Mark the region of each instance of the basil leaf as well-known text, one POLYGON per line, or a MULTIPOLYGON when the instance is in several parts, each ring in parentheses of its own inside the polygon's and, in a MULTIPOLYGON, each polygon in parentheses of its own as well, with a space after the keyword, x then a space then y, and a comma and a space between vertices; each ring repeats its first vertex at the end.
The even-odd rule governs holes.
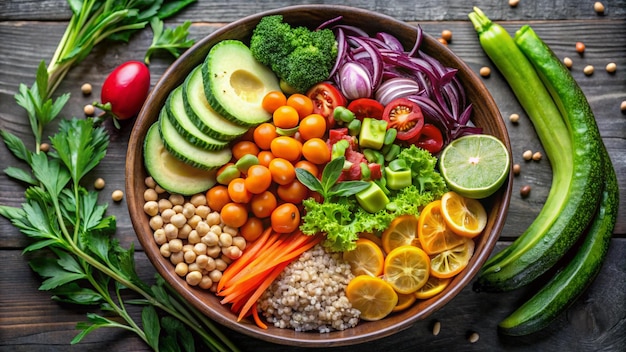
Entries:
POLYGON ((312 191, 317 192, 323 195, 326 194, 321 183, 316 177, 307 170, 300 168, 295 169, 297 179, 304 185, 312 191))
POLYGON ((371 183, 364 181, 343 181, 345 182, 340 182, 336 184, 329 190, 328 195, 331 196, 338 196, 345 197, 353 195, 362 191, 369 187, 371 183))
POLYGON ((331 188, 339 179, 343 170, 343 167, 345 163, 345 157, 341 156, 330 161, 324 168, 321 179, 322 186, 324 193, 328 193, 331 188))

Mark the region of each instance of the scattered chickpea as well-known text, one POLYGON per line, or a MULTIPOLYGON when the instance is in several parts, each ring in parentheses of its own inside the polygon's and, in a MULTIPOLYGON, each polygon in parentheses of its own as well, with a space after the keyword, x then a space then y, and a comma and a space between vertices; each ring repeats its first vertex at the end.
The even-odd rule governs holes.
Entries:
POLYGON ((531 191, 531 187, 528 185, 524 185, 520 190, 520 194, 522 198, 525 198, 529 196, 531 191))
POLYGON ((158 203, 154 201, 149 201, 145 203, 144 204, 144 211, 147 215, 152 216, 154 216, 158 214, 158 203))
POLYGON ((448 42, 450 42, 452 39, 452 31, 446 29, 442 31, 441 36, 442 38, 448 42))
POLYGON ((175 270, 176 274, 182 277, 184 277, 188 272, 188 264, 184 262, 180 262, 176 264, 175 270))
POLYGON ((158 199, 158 195, 154 189, 149 188, 144 191, 144 201, 148 202, 149 201, 157 201, 158 199))
POLYGON ((477 332, 473 332, 469 335, 468 340, 471 343, 476 343, 479 339, 479 334, 477 332))
POLYGON ((45 152, 43 153, 47 153, 50 149, 50 144, 46 143, 41 143, 39 147, 40 151, 45 152))
POLYGON ((576 42, 575 47, 576 52, 582 55, 584 52, 586 48, 585 44, 582 42, 576 42))
POLYGON ((566 56, 563 60, 564 65, 569 69, 571 69, 573 65, 573 60, 571 58, 567 57, 566 56))
POLYGON ((150 227, 155 231, 163 227, 164 222, 163 221, 162 217, 158 215, 157 215, 150 218, 149 223, 150 227))
POLYGON ((541 160, 542 156, 542 153, 538 151, 536 152, 532 155, 532 159, 535 161, 537 161, 541 160))
POLYGON ((514 113, 509 116, 509 120, 513 123, 518 123, 520 118, 519 114, 514 113))
POLYGON ((104 188, 105 186, 105 182, 103 178, 97 178, 94 182, 94 188, 98 190, 100 190, 104 188))
POLYGON ((92 85, 88 83, 84 83, 81 87, 81 91, 83 95, 87 96, 91 94, 92 92, 92 85))
POLYGON ((111 196, 113 201, 118 202, 122 200, 124 196, 124 195, 123 191, 119 190, 114 190, 116 191, 113 191, 111 196))
POLYGON ((202 279, 202 273, 198 271, 192 271, 187 274, 185 279, 188 284, 192 286, 196 286, 200 284, 202 279))
POLYGON ((145 178, 144 183, 146 186, 146 187, 150 188, 155 189, 157 185, 155 180, 150 176, 149 176, 145 178))
POLYGON ((490 76, 491 72, 490 68, 485 66, 480 68, 479 73, 482 77, 486 77, 485 78, 490 76))
POLYGON ((515 7, 519 4, 519 0, 509 0, 509 6, 511 7, 515 7))
POLYGON ((584 67, 583 72, 585 75, 589 76, 593 74, 594 72, 594 67, 592 65, 588 65, 584 67))
POLYGON ((622 101, 620 105, 620 109, 622 113, 626 113, 626 101, 622 101))
POLYGON ((514 164, 513 167, 513 172, 515 176, 519 175, 521 172, 521 165, 519 164, 514 164))
POLYGON ((442 44, 445 45, 449 44, 447 43, 449 42, 445 39, 441 37, 436 39, 442 44))
POLYGON ((526 150, 522 155, 523 159, 527 161, 532 159, 533 152, 530 150, 526 150))
POLYGON ((616 63, 612 62, 606 65, 606 70, 608 73, 612 73, 616 72, 617 68, 617 67, 616 63))
POLYGON ((605 7, 602 2, 595 2, 594 5, 594 11, 598 14, 603 14, 605 10, 605 7))
POLYGON ((84 114, 87 116, 93 116, 95 113, 95 108, 94 106, 90 104, 86 104, 84 107, 84 114))
POLYGON ((433 325, 432 335, 437 336, 440 332, 441 328, 441 324, 440 321, 436 321, 433 325))

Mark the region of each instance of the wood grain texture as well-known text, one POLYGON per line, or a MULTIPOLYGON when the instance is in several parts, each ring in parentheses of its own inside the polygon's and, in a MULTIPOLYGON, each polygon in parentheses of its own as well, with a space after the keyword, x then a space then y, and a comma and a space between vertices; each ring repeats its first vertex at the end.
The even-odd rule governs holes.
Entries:
MULTIPOLYGON (((477 72, 483 66, 492 66, 492 75, 484 80, 505 118, 512 145, 514 161, 522 165, 522 173, 514 179, 514 192, 506 224, 496 251, 521 234, 539 211, 547 195, 551 181, 549 161, 545 158, 538 162, 524 162, 521 157, 524 150, 543 151, 532 126, 505 82, 482 51, 467 16, 473 5, 481 7, 492 19, 500 21, 511 34, 524 23, 529 23, 560 57, 570 56, 574 61, 572 73, 589 99, 602 136, 617 172, 621 192, 619 214, 608 258, 598 278, 579 300, 549 328, 539 334, 523 338, 505 339, 497 334, 494 326, 537 287, 531 287, 505 294, 474 293, 469 286, 448 305, 428 319, 402 332, 367 345, 366 350, 385 349, 403 351, 417 349, 479 351, 490 350, 525 351, 546 350, 589 351, 621 351, 626 344, 626 265, 624 261, 626 249, 626 116, 620 110, 620 103, 626 99, 626 0, 604 1, 607 11, 603 17, 593 13, 593 2, 557 0, 523 1, 514 10, 504 1, 477 0, 469 3, 450 0, 430 1, 376 1, 360 0, 346 3, 353 6, 378 11, 423 27, 427 33, 437 37, 443 29, 452 29, 454 38, 449 47, 477 72), (531 185, 531 197, 522 199, 516 191, 524 185, 531 185), (583 41, 588 47, 583 57, 574 51, 575 41, 583 41), (436 337, 430 333, 434 319, 442 322, 442 333, 436 337), (469 344, 465 338, 470 331, 477 331, 480 335, 479 343, 469 344), (617 62, 618 71, 610 75, 603 69, 608 62, 617 62), (586 64, 595 66, 595 74, 586 77, 581 71, 586 64), (520 122, 512 125, 507 118, 512 113, 521 114, 520 122)), ((0 254, 5 262, 0 268, 0 351, 148 351, 147 347, 131 334, 109 329, 95 332, 78 346, 70 346, 76 322, 83 321, 88 310, 65 306, 51 301, 48 294, 37 290, 41 281, 29 268, 20 251, 29 243, 6 219, 0 218, 0 254)), ((24 111, 15 104, 14 96, 21 82, 31 85, 39 60, 49 60, 64 30, 70 13, 64 0, 0 0, 0 128, 29 140, 30 130, 24 111)), ((114 43, 99 47, 83 62, 71 71, 57 92, 71 92, 72 98, 61 115, 66 116, 81 116, 84 105, 98 98, 101 84, 108 73, 121 62, 142 57, 151 40, 150 29, 133 36, 130 43, 114 43), (94 94, 86 98, 79 92, 82 82, 90 82, 94 87, 94 94)), ((103 177, 108 184, 100 194, 100 201, 109 203, 109 213, 117 217, 118 229, 116 236, 124 247, 139 246, 132 228, 125 202, 115 203, 110 200, 111 191, 124 188, 124 160, 131 130, 129 123, 119 131, 111 129, 112 142, 106 157, 89 178, 103 177)), ((226 23, 254 13, 302 2, 288 1, 200 1, 165 24, 173 24, 192 19, 191 36, 201 39, 226 23)), ((23 200, 23 187, 0 172, 0 205, 18 206, 23 200)), ((242 350, 274 351, 278 346, 229 332, 242 350)), ((150 67, 153 86, 172 61, 170 57, 160 55, 154 58, 150 67)), ((0 169, 21 165, 0 142, 0 169)), ((143 277, 150 279, 155 272, 143 253, 137 252, 137 263, 143 277)), ((339 1, 323 1, 330 4, 347 4, 339 1)), ((348 351, 355 349, 346 347, 333 350, 348 351)), ((46 132, 54 133, 55 125, 46 132)))

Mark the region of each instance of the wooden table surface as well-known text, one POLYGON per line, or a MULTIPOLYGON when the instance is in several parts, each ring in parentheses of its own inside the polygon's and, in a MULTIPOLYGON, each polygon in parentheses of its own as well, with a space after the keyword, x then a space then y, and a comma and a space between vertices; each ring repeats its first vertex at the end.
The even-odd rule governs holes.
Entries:
MULTIPOLYGON (((523 24, 529 23, 560 57, 571 57, 574 62, 572 73, 586 94, 594 112, 600 131, 617 172, 621 192, 619 214, 607 260, 595 282, 572 306, 544 331, 527 337, 506 338, 497 334, 496 325, 526 298, 534 286, 503 294, 476 293, 468 287, 445 307, 428 318, 397 334, 365 345, 339 348, 335 350, 451 350, 474 351, 492 350, 543 351, 624 351, 626 343, 626 115, 620 111, 620 103, 626 99, 626 0, 604 0, 605 15, 595 14, 593 7, 594 1, 521 0, 515 9, 504 0, 457 1, 453 0, 391 0, 383 1, 363 0, 358 1, 324 1, 324 3, 345 4, 380 12, 423 27, 426 32, 436 37, 445 29, 453 30, 453 39, 449 47, 477 72, 483 66, 492 66, 480 46, 467 16, 474 4, 512 33, 523 24), (587 48, 583 56, 575 52, 576 41, 584 42, 587 48), (441 321, 441 334, 433 336, 431 328, 434 321, 441 321), (476 331, 481 338, 474 344, 468 343, 467 334, 476 331), (604 66, 614 61, 618 68, 615 74, 606 73, 604 66), (589 77, 582 73, 584 65, 594 65, 595 73, 589 77)), ((28 242, 5 218, 0 218, 0 339, 0 351, 139 351, 148 349, 139 338, 120 330, 104 329, 91 334, 79 345, 68 344, 77 332, 75 326, 90 310, 68 306, 51 301, 49 293, 37 291, 41 281, 29 268, 21 252, 28 242)), ((13 100, 20 83, 32 84, 37 65, 42 60, 50 60, 70 17, 70 11, 65 0, 5 0, 0 3, 0 128, 32 141, 30 128, 24 111, 13 100)), ((540 210, 549 189, 552 175, 548 161, 526 162, 521 158, 524 150, 543 151, 532 126, 500 74, 494 71, 485 81, 505 118, 512 145, 514 162, 522 164, 522 172, 514 181, 514 191, 506 224, 496 251, 501 249, 524 231, 540 210), (531 185, 531 195, 523 200, 517 191, 524 185, 531 185), (512 125, 507 118, 512 113, 521 114, 520 122, 512 125)), ((151 40, 151 32, 148 28, 132 38, 129 44, 113 44, 97 47, 85 61, 70 71, 56 93, 69 92, 73 95, 62 114, 66 117, 82 115, 83 106, 97 98, 104 78, 115 66, 129 59, 141 59, 151 40), (86 98, 79 92, 82 82, 91 82, 95 95, 86 98)), ((197 39, 207 35, 229 22, 262 11, 297 4, 297 1, 277 0, 248 1, 244 0, 216 1, 200 0, 165 23, 172 25, 192 20, 191 36, 197 39)), ((111 191, 124 188, 124 161, 131 125, 126 125, 121 131, 113 133, 107 156, 91 177, 103 177, 108 183, 100 195, 101 202, 110 202, 109 213, 117 217, 118 227, 116 236, 126 248, 132 243, 139 248, 124 201, 117 203, 110 201, 111 191)), ((18 206, 23 200, 23 186, 1 174, 0 179, 0 204, 18 206)), ((281 347, 224 329, 243 351, 272 351, 281 347)), ((153 85, 172 61, 169 56, 156 56, 150 67, 153 85)), ((151 280, 155 271, 140 249, 135 257, 142 277, 151 280)), ((21 165, 8 152, 4 144, 0 142, 0 168, 21 165)))

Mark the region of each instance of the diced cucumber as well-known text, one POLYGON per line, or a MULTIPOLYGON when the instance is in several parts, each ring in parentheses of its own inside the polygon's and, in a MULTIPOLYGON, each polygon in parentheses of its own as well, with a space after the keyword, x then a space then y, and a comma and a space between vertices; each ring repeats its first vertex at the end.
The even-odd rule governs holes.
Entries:
POLYGON ((209 150, 220 150, 224 148, 228 145, 227 141, 214 138, 202 132, 192 121, 187 113, 185 112, 183 98, 182 86, 178 86, 175 90, 171 92, 166 102, 165 107, 166 111, 171 123, 182 136, 193 145, 209 150))
POLYGON ((144 163, 147 171, 160 186, 171 193, 186 195, 191 195, 205 191, 213 186, 216 182, 216 171, 208 171, 196 168, 176 158, 167 151, 159 134, 159 130, 158 123, 154 123, 148 130, 144 143, 144 163))
POLYGON ((183 84, 183 100, 185 111, 196 126, 204 133, 212 137, 223 140, 231 140, 240 136, 247 132, 248 127, 238 123, 233 122, 225 118, 213 109, 207 100, 204 87, 201 68, 198 65, 189 75, 183 84))
POLYGON ((262 100, 268 92, 280 90, 278 78, 270 69, 254 59, 250 50, 245 44, 237 40, 224 40, 212 47, 202 66, 205 93, 210 104, 219 114, 232 121, 247 126, 255 126, 268 120, 273 116, 262 108, 262 100))
POLYGON ((201 148, 190 143, 181 135, 177 132, 175 128, 171 123, 170 119, 167 115, 167 111, 162 108, 159 119, 159 127, 160 134, 166 149, 177 158, 193 166, 201 169, 210 170, 217 169, 227 163, 232 158, 232 153, 230 148, 226 148, 216 151, 212 151, 201 148))

